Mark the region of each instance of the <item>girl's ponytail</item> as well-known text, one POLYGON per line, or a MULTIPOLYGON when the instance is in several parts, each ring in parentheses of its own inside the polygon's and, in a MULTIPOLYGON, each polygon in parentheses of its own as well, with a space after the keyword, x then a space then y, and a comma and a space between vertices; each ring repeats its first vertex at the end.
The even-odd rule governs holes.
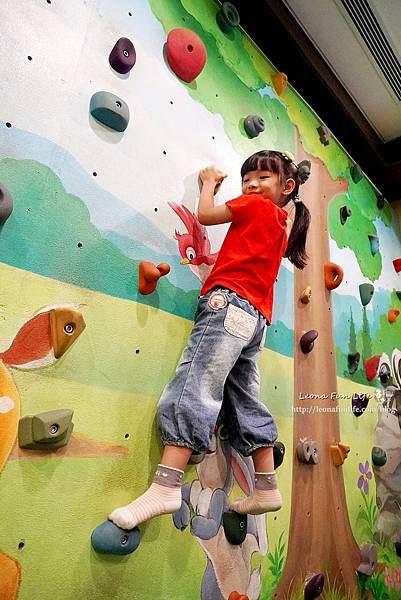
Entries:
POLYGON ((308 257, 305 247, 307 234, 311 218, 310 211, 300 199, 298 195, 299 186, 306 182, 310 175, 311 165, 310 161, 304 160, 297 165, 297 173, 295 177, 296 185, 291 197, 295 205, 295 216, 294 221, 288 241, 285 255, 293 265, 300 269, 305 268, 308 257))

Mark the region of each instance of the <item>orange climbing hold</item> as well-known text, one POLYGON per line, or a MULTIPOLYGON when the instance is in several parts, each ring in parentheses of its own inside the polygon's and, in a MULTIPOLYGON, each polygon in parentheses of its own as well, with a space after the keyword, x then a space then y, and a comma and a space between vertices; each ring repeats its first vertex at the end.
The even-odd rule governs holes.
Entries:
POLYGON ((273 83, 275 90, 279 96, 280 95, 283 94, 288 84, 288 78, 286 74, 282 72, 277 72, 273 77, 273 83))
POLYGON ((21 577, 21 566, 17 560, 5 554, 0 552, 0 596, 1 600, 16 600, 21 577))
POLYGON ((400 313, 401 312, 397 309, 389 309, 388 314, 388 319, 389 323, 394 323, 397 319, 400 313))
POLYGON ((325 285, 328 290, 332 290, 338 287, 341 283, 343 279, 344 274, 343 270, 340 266, 336 264, 331 262, 324 263, 324 269, 325 285))
POLYGON ((234 592, 231 592, 229 597, 228 600, 249 600, 248 596, 246 595, 240 594, 236 591, 232 591, 234 592))
POLYGON ((333 462, 335 466, 339 466, 343 464, 345 459, 346 459, 350 450, 350 446, 345 444, 339 443, 338 444, 330 446, 330 451, 333 462))
POLYGON ((166 263, 162 263, 156 266, 152 262, 141 261, 139 264, 139 292, 143 295, 148 295, 154 292, 157 286, 157 282, 161 276, 168 274, 170 270, 170 266, 166 263))

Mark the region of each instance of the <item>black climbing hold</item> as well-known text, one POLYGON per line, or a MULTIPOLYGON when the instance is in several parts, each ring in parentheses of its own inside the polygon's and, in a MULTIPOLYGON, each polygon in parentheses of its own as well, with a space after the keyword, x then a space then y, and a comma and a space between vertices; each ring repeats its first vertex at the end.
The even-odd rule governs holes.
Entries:
POLYGON ((4 185, 0 183, 0 224, 3 224, 8 218, 11 214, 13 209, 13 202, 12 197, 10 193, 4 185))
POLYGON ((399 542, 395 542, 395 548, 397 556, 401 558, 401 543, 399 542))
POLYGON ((302 351, 306 354, 311 352, 314 346, 314 342, 318 336, 318 332, 315 330, 311 330, 302 335, 302 336, 300 340, 300 343, 302 351))
POLYGON ((400 300, 401 302, 401 291, 396 291, 396 295, 399 301, 400 300))
POLYGON ((344 225, 346 221, 352 214, 352 213, 351 209, 347 206, 344 206, 340 208, 340 221, 342 225, 344 225))
POLYGON ((274 444, 273 449, 274 469, 276 470, 283 462, 285 454, 285 447, 283 443, 277 440, 274 444))
POLYGON ((126 555, 132 553, 139 546, 140 540, 140 533, 138 528, 136 527, 130 530, 126 530, 122 529, 110 521, 105 521, 94 529, 91 538, 92 547, 97 552, 103 554, 126 555))
POLYGON ((330 136, 331 138, 330 132, 326 126, 322 125, 317 128, 318 135, 319 133, 320 142, 325 146, 327 146, 330 142, 330 136))
POLYGON ((223 513, 223 526, 226 538, 229 543, 233 545, 239 545, 243 543, 246 537, 247 531, 247 514, 243 515, 236 512, 232 510, 230 510, 223 513))
POLYGON ((304 591, 304 600, 314 600, 318 598, 322 594, 324 586, 324 574, 316 574, 309 578, 305 586, 304 591))
POLYGON ((232 3, 228 2, 223 2, 222 6, 216 16, 216 20, 219 27, 224 33, 230 33, 239 25, 240 21, 240 17, 238 12, 236 8, 232 3))
POLYGON ((380 447, 374 446, 372 449, 372 462, 375 466, 380 467, 385 465, 387 461, 387 457, 386 453, 384 449, 380 447))
POLYGON ((123 37, 118 40, 114 46, 109 56, 109 63, 112 68, 119 73, 124 74, 129 72, 135 64, 136 60, 136 52, 133 43, 127 38, 123 37))
POLYGON ((385 199, 383 195, 377 195, 377 207, 379 210, 383 209, 384 205, 385 199))
POLYGON ((358 368, 360 360, 360 354, 361 353, 358 352, 354 353, 349 353, 348 356, 348 368, 349 374, 352 374, 356 372, 358 368))
POLYGON ((354 183, 358 183, 363 177, 363 173, 359 165, 355 164, 351 167, 350 172, 351 170, 351 176, 354 183))
POLYGON ((385 362, 381 362, 379 370, 378 377, 382 385, 385 385, 390 382, 392 376, 391 372, 391 368, 389 364, 385 362))
POLYGON ((263 118, 257 115, 248 115, 244 120, 244 127, 247 134, 250 138, 254 138, 258 136, 262 132, 263 132, 265 128, 265 124, 263 118))
POLYGON ((127 128, 129 121, 129 109, 125 101, 109 92, 103 91, 99 91, 93 95, 90 101, 90 113, 94 118, 103 124, 117 131, 122 132, 127 128))
POLYGON ((352 396, 352 410, 353 414, 357 417, 361 416, 365 411, 368 405, 369 401, 369 395, 362 393, 354 393, 352 396))

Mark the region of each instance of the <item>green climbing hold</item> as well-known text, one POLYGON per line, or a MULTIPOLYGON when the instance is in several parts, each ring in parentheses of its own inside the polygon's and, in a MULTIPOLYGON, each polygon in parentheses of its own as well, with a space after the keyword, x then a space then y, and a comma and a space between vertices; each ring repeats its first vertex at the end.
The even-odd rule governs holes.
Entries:
POLYGON ((386 451, 379 447, 375 446, 372 449, 372 461, 375 466, 380 467, 385 465, 387 461, 386 451))
POLYGON ((364 283, 359 285, 359 290, 361 302, 363 306, 364 306, 368 305, 372 298, 374 293, 374 288, 373 284, 369 283, 364 283))
POLYGON ((46 412, 35 415, 27 415, 21 418, 19 422, 18 433, 19 447, 38 450, 47 450, 51 451, 64 446, 68 443, 74 426, 72 422, 73 411, 69 409, 60 409, 46 412))
POLYGON ((93 549, 97 552, 103 554, 126 555, 135 551, 139 545, 140 541, 140 533, 138 528, 136 527, 130 530, 126 530, 122 529, 110 521, 105 521, 95 528, 92 533, 91 542, 93 549))
POLYGON ((223 513, 223 526, 226 538, 229 543, 233 545, 239 545, 243 543, 246 537, 247 531, 247 514, 243 515, 236 512, 232 510, 230 510, 223 513))
POLYGON ((232 3, 228 2, 223 2, 222 6, 216 16, 216 20, 219 27, 224 33, 230 33, 239 25, 240 21, 240 17, 238 12, 236 8, 232 3))

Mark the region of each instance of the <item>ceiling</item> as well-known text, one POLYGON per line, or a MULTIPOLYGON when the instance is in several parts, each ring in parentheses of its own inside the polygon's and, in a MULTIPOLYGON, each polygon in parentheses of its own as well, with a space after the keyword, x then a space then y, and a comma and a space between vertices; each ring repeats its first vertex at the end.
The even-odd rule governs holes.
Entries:
POLYGON ((382 194, 390 201, 401 200, 401 36, 399 32, 401 24, 401 0, 260 0, 253 2, 246 0, 230 0, 238 9, 244 29, 279 70, 287 73, 290 82, 322 120, 382 194))

